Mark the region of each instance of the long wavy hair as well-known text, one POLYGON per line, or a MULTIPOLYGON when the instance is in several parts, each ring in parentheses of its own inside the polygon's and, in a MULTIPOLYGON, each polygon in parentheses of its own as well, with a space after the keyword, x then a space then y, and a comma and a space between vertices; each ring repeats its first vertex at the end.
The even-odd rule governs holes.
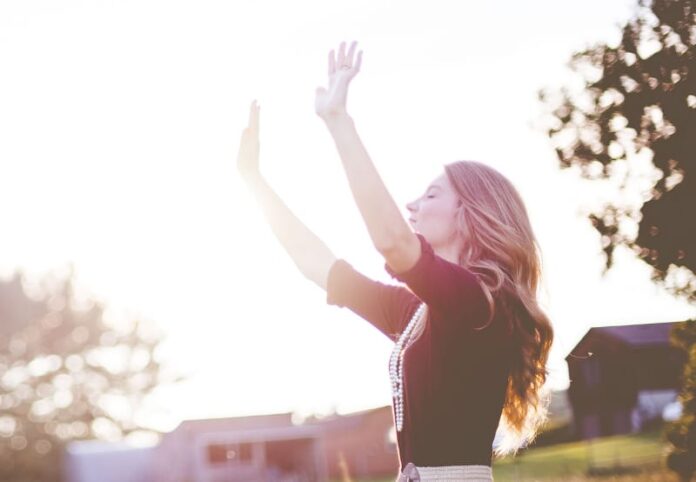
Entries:
MULTIPOLYGON (((547 377, 546 364, 553 339, 553 331, 550 321, 537 302, 537 290, 541 274, 541 251, 532 229, 524 203, 517 190, 507 178, 491 167, 475 161, 458 161, 444 166, 447 177, 458 195, 460 201, 456 217, 456 229, 463 242, 463 249, 459 256, 459 264, 476 274, 489 304, 489 318, 487 324, 477 329, 484 329, 490 324, 498 310, 502 311, 515 340, 515 349, 501 419, 504 435, 502 442, 495 448, 496 456, 514 452, 523 445, 532 441, 541 425, 545 422, 549 399, 543 387, 547 377)), ((422 332, 426 316, 423 315, 412 339, 422 332)))

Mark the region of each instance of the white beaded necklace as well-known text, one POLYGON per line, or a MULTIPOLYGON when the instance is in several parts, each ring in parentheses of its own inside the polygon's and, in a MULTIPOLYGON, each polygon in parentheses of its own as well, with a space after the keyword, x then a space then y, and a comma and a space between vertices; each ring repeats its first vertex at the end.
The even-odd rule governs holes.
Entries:
POLYGON ((415 326, 425 310, 425 303, 421 303, 400 336, 395 345, 391 354, 389 366, 392 394, 394 401, 396 420, 396 427, 397 431, 401 431, 403 426, 403 414, 404 410, 403 395, 403 368, 404 352, 415 326))

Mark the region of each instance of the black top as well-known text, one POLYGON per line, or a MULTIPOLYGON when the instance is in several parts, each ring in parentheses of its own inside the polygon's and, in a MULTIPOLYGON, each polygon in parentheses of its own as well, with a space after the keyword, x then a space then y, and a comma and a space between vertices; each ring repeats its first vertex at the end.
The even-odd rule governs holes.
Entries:
POLYGON ((391 276, 407 285, 408 289, 371 280, 352 268, 346 261, 339 259, 330 268, 327 283, 327 303, 347 307, 368 321, 392 340, 396 341, 422 300, 428 307, 428 319, 423 333, 404 353, 404 415, 402 432, 397 432, 399 457, 402 469, 409 461, 419 466, 462 465, 491 465, 493 439, 500 419, 507 384, 512 346, 505 317, 498 312, 488 327, 479 331, 473 329, 486 323, 489 311, 486 299, 474 273, 437 255, 422 235, 417 234, 421 244, 421 253, 416 265, 406 272, 397 274, 385 263, 385 268, 391 276))

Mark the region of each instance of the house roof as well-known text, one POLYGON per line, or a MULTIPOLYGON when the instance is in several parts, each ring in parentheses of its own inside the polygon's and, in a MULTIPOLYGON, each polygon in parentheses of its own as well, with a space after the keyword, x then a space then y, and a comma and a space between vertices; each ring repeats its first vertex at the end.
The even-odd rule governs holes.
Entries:
POLYGON ((197 431, 240 430, 247 429, 276 428, 287 427, 295 425, 292 420, 292 413, 278 413, 276 414, 250 415, 246 416, 204 419, 196 419, 183 421, 175 430, 197 431))
POLYGON ((639 324, 595 327, 590 328, 580 341, 566 357, 566 359, 570 358, 572 353, 578 353, 588 351, 592 352, 592 346, 599 340, 608 338, 615 342, 630 348, 642 347, 654 345, 664 345, 669 344, 669 339, 670 333, 673 327, 680 322, 662 322, 660 323, 639 324))
POLYGON ((293 421, 293 413, 286 413, 268 414, 233 417, 184 420, 170 434, 183 432, 192 433, 234 431, 239 432, 253 430, 282 429, 292 427, 302 427, 318 429, 327 429, 346 428, 358 426, 366 416, 383 411, 391 412, 391 406, 384 406, 341 415, 336 414, 323 417, 310 416, 300 423, 293 421))
POLYGON ((390 404, 385 406, 377 407, 340 415, 339 414, 335 414, 324 417, 311 417, 305 420, 304 424, 313 425, 320 425, 329 428, 347 428, 357 426, 361 423, 365 417, 381 412, 386 412, 391 414, 392 408, 390 404))
POLYGON ((657 323, 633 325, 616 326, 612 326, 593 328, 628 344, 633 345, 644 345, 669 343, 669 335, 672 328, 677 322, 665 322, 663 323, 657 323))

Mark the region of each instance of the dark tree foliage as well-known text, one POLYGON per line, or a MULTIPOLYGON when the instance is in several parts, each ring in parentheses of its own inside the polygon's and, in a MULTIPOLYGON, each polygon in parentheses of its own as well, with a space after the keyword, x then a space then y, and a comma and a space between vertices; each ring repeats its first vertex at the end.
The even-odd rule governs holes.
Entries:
POLYGON ((655 167, 655 178, 642 179, 653 187, 644 190, 642 207, 616 201, 589 216, 601 236, 608 270, 612 265, 614 249, 620 245, 629 247, 654 268, 653 278, 678 295, 696 302, 696 155, 696 0, 656 0, 640 2, 637 16, 623 26, 620 42, 615 46, 601 44, 575 54, 569 66, 584 85, 580 90, 543 91, 539 96, 551 111, 548 133, 555 147, 561 167, 577 167, 586 179, 620 179, 622 191, 635 190, 636 184, 629 183, 627 162, 647 156, 655 167))
POLYGON ((667 463, 669 467, 680 475, 683 480, 688 481, 696 471, 696 320, 691 320, 674 327, 672 334, 672 342, 686 353, 687 359, 683 376, 680 398, 683 409, 683 414, 681 418, 667 426, 666 435, 673 448, 668 456, 667 463))
POLYGON ((48 482, 61 480, 61 463, 64 446, 71 440, 100 438, 119 439, 134 431, 148 430, 137 417, 139 404, 148 393, 163 380, 164 372, 153 353, 161 340, 160 335, 143 323, 133 322, 119 328, 104 322, 105 306, 90 299, 79 301, 74 295, 71 278, 58 280, 35 299, 27 295, 20 276, 16 275, 12 280, 0 282, 0 480, 28 482, 35 481, 48 482))
MULTIPOLYGON (((620 245, 628 246, 653 268, 653 279, 684 299, 696 303, 696 0, 642 0, 637 7, 637 15, 623 26, 618 45, 600 44, 575 54, 569 65, 583 85, 579 90, 543 91, 539 97, 551 110, 548 133, 555 147, 562 168, 577 167, 585 179, 618 180, 621 194, 640 189, 643 199, 639 203, 616 200, 589 216, 601 236, 608 270, 611 266, 614 249, 620 245), (642 188, 634 175, 636 160, 646 159, 656 175, 641 173, 638 178, 648 188, 642 188)), ((696 469, 696 320, 681 325, 674 333, 673 339, 687 354, 681 397, 683 412, 681 418, 669 426, 666 435, 672 446, 667 464, 685 480, 690 480, 696 469)))

